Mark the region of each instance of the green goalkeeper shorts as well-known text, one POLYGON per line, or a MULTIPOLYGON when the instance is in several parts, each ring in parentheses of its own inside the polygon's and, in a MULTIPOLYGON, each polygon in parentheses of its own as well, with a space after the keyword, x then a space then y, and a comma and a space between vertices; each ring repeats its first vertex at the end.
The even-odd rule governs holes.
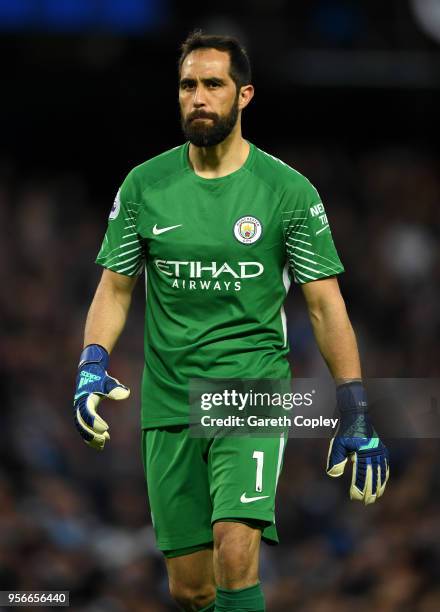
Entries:
POLYGON ((247 522, 261 526, 263 539, 270 543, 278 543, 278 538, 275 523, 275 497, 277 484, 282 466, 286 434, 266 438, 229 436, 208 439, 190 437, 189 426, 177 426, 142 430, 142 456, 147 481, 152 520, 158 548, 165 553, 172 551, 174 557, 178 555, 177 549, 187 549, 205 544, 209 546, 213 542, 212 526, 215 521, 235 519, 240 522, 247 522))

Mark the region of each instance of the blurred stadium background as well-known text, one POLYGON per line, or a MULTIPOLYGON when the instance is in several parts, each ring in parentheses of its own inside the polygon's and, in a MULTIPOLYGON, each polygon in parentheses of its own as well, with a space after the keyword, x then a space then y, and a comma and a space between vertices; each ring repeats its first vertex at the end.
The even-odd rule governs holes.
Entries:
MULTIPOLYGON (((238 35, 247 46, 253 63, 256 97, 244 117, 245 137, 307 175, 321 192, 331 220, 335 241, 347 271, 340 281, 361 346, 365 374, 371 377, 438 377, 439 297, 440 263, 438 241, 440 210, 438 119, 440 104, 440 2, 436 0, 302 0, 249 0, 206 3, 153 0, 0 0, 1 100, 0 184, 1 322, 0 372, 2 395, 0 438, 0 589, 69 589, 74 610, 89 612, 163 612, 176 609, 169 599, 163 561, 155 549, 140 459, 138 390, 142 363, 143 293, 140 281, 127 328, 112 358, 112 373, 132 387, 132 398, 122 406, 106 405, 113 438, 102 455, 87 449, 73 428, 71 399, 85 316, 101 271, 94 262, 117 187, 131 167, 181 142, 177 105, 176 66, 179 45, 192 28, 238 35)), ((262 549, 262 574, 269 611, 337 612, 437 612, 440 608, 440 488, 438 440, 390 440, 393 479, 384 498, 376 506, 364 508, 348 501, 348 482, 329 481, 324 474, 326 441, 290 441, 277 506, 282 546, 262 549)), ((294 289, 287 306, 294 372, 298 376, 317 376, 323 372, 299 291, 294 289)))

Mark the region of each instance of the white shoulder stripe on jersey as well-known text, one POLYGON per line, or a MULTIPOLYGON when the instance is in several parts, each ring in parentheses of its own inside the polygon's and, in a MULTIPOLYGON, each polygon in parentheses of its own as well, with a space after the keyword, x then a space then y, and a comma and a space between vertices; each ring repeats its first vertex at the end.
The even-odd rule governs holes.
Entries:
POLYGON ((295 262, 295 266, 298 267, 298 266, 307 270, 315 273, 320 274, 322 271, 311 268, 305 265, 298 262, 295 262))
POLYGON ((334 261, 315 252, 307 250, 303 248, 298 246, 294 246, 293 249, 296 250, 309 254, 329 262, 330 262, 334 267, 335 263, 334 261))
MULTIPOLYGON (((313 246, 312 243, 299 239, 291 237, 288 239, 293 241, 298 242, 309 245, 309 246, 313 246)), ((288 241, 286 241, 286 244, 290 244, 288 245, 294 247, 297 246, 292 244, 288 241)))
MULTIPOLYGON (((130 271, 134 271, 132 272, 135 273, 136 267, 137 266, 129 266, 120 270, 117 270, 117 272, 122 274, 122 273, 130 271)), ((133 275, 135 275, 134 273, 133 275)))
MULTIPOLYGON (((325 264, 315 261, 309 260, 305 258, 301 258, 301 259, 309 262, 312 263, 322 270, 322 272, 328 271, 333 274, 333 273, 337 273, 340 271, 334 263, 331 267, 325 264)), ((298 260, 296 259, 301 257, 299 255, 289 254, 290 256, 290 260, 293 266, 296 267, 296 265, 301 265, 301 262, 296 261, 298 260)))
POLYGON ((137 244, 139 249, 140 247, 141 249, 141 244, 139 240, 135 240, 123 243, 115 247, 108 252, 106 256, 108 257, 117 251, 133 244, 137 244))
POLYGON ((310 237, 310 234, 305 232, 296 231, 295 230, 294 235, 303 235, 309 237, 310 237))
POLYGON ((117 267, 124 265, 129 262, 134 260, 138 261, 139 259, 139 255, 134 255, 134 256, 121 260, 113 265, 115 265, 117 267))
POLYGON ((125 251, 125 252, 114 255, 112 257, 106 256, 105 259, 108 263, 114 260, 122 258, 131 253, 138 252, 142 252, 141 246, 139 245, 138 247, 125 251))
POLYGON ((318 280, 318 278, 310 275, 303 272, 296 271, 296 273, 298 277, 301 276, 310 280, 318 280))

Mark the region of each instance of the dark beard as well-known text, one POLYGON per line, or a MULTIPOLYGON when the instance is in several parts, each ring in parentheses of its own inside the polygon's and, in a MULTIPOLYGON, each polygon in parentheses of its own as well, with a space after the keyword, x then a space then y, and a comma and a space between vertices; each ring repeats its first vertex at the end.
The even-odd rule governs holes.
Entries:
POLYGON ((222 117, 215 113, 209 113, 201 110, 190 113, 185 120, 181 115, 181 125, 186 139, 194 145, 198 147, 209 147, 217 145, 228 137, 235 125, 237 121, 239 111, 238 106, 238 96, 237 96, 228 115, 222 117), (208 118, 213 120, 213 124, 209 126, 205 124, 195 123, 191 120, 195 118, 208 118))

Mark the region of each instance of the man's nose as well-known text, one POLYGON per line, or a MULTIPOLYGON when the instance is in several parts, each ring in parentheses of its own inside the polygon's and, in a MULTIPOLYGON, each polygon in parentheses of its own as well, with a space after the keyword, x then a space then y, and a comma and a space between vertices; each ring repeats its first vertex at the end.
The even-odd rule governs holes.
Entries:
POLYGON ((193 105, 198 108, 205 105, 206 104, 205 95, 202 87, 198 85, 196 89, 195 89, 193 101, 193 105))

